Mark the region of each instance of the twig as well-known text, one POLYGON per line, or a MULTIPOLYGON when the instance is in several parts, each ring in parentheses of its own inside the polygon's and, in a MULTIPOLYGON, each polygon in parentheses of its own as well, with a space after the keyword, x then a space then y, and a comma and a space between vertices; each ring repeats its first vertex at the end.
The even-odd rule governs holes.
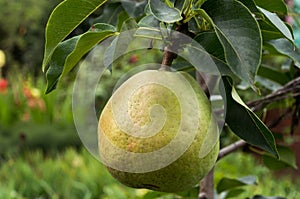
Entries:
POLYGON ((218 155, 218 159, 216 160, 219 160, 229 154, 246 145, 247 144, 244 140, 240 140, 227 146, 221 149, 218 155))
POLYGON ((294 98, 298 96, 300 96, 300 77, 298 77, 289 82, 280 89, 258 100, 248 102, 247 104, 252 110, 253 111, 261 110, 263 108, 267 105, 273 102, 278 101, 292 97, 294 98))

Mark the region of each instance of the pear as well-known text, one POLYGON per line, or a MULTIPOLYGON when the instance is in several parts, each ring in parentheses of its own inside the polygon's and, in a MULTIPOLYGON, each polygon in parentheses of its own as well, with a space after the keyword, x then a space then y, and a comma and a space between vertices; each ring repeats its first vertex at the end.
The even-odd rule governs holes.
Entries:
POLYGON ((178 192, 190 189, 196 185, 211 170, 215 163, 219 152, 219 134, 217 122, 213 116, 210 103, 205 94, 199 86, 195 79, 185 72, 175 72, 160 70, 147 70, 136 74, 123 83, 113 94, 104 108, 100 116, 98 128, 98 143, 101 160, 105 164, 112 176, 122 183, 130 187, 137 188, 146 188, 163 192, 178 192))

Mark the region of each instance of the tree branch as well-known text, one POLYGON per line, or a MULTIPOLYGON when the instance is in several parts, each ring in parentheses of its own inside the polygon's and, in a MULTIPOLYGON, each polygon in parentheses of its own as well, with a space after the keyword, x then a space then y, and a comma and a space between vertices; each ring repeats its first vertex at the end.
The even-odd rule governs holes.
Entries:
POLYGON ((207 175, 200 183, 200 188, 198 196, 198 199, 212 199, 214 195, 214 168, 212 168, 210 172, 207 175))
POLYGON ((254 111, 260 110, 269 104, 273 102, 278 101, 289 98, 293 97, 294 98, 298 96, 300 96, 300 77, 298 77, 289 82, 280 89, 260 99, 253 101, 248 102, 247 105, 254 111))
POLYGON ((240 140, 227 146, 221 149, 218 155, 218 159, 216 160, 219 160, 229 154, 233 152, 246 145, 248 143, 243 140, 240 140))

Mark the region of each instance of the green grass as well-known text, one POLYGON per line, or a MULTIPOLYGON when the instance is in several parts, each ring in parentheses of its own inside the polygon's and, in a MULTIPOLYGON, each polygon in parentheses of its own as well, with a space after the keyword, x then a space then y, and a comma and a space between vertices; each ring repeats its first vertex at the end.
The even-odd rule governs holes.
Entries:
MULTIPOLYGON (((89 154, 86 150, 82 149, 78 151, 72 148, 69 148, 61 153, 55 152, 45 154, 39 150, 31 151, 26 151, 15 157, 11 156, 0 162, 0 199, 50 198, 54 199, 58 198, 63 199, 87 199, 91 198, 108 199, 145 199, 158 198, 162 199, 175 198, 197 198, 197 192, 190 192, 190 197, 184 197, 177 195, 154 192, 144 189, 132 189, 122 185, 112 178, 101 163, 89 154)), ((223 159, 216 165, 215 174, 215 180, 216 184, 222 177, 228 177, 235 178, 250 175, 256 175, 258 179, 258 185, 246 186, 242 188, 246 191, 237 198, 242 198, 251 197, 256 194, 268 196, 281 196, 289 199, 300 198, 300 194, 297 191, 300 181, 292 182, 289 176, 280 179, 272 176, 272 172, 263 166, 258 164, 251 156, 240 153, 235 153, 223 159)))

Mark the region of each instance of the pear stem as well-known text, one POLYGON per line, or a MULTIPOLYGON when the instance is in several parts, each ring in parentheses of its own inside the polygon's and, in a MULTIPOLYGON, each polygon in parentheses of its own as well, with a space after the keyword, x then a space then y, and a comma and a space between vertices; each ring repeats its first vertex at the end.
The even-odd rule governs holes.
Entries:
POLYGON ((167 46, 164 49, 163 58, 160 69, 158 70, 163 70, 170 71, 170 65, 171 67, 173 60, 177 57, 177 53, 176 55, 175 53, 170 51, 169 48, 171 47, 167 46))
MULTIPOLYGON (((170 71, 170 68, 172 64, 173 60, 177 58, 177 53, 176 53, 179 47, 180 46, 176 46, 177 43, 175 39, 174 38, 174 42, 172 42, 172 38, 171 37, 170 43, 164 47, 163 58, 160 69, 158 70, 163 70, 170 71)), ((193 38, 195 35, 188 30, 188 25, 187 23, 183 23, 183 21, 182 20, 176 28, 176 31, 187 35, 193 38)), ((171 34, 170 36, 172 36, 171 34)))

